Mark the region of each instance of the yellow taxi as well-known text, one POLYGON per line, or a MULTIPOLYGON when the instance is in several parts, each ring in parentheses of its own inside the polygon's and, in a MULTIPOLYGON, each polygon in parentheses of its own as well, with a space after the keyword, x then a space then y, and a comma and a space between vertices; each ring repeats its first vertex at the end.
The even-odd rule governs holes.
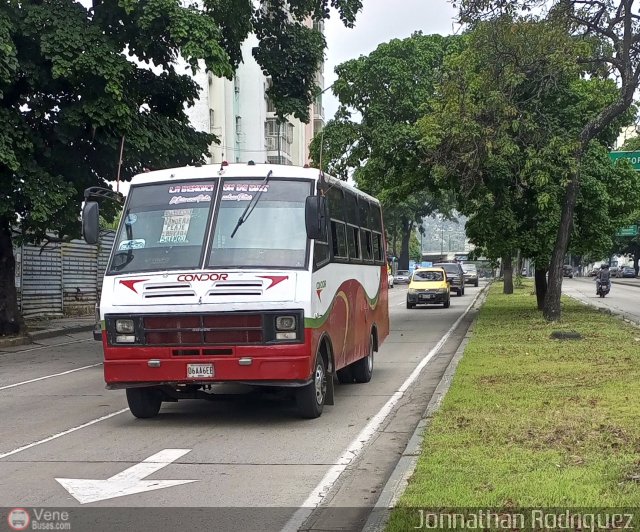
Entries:
POLYGON ((447 278, 446 272, 442 268, 435 267, 431 268, 420 268, 415 270, 411 278, 407 293, 407 298, 406 305, 407 309, 411 309, 420 304, 442 304, 444 308, 449 308, 450 304, 450 283, 447 278))

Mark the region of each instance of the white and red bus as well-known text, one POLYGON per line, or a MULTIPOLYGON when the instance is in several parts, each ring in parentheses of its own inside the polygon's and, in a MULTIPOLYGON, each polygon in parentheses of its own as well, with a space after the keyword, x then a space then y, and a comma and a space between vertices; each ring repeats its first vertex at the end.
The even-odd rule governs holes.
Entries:
MULTIPOLYGON (((215 396, 215 383, 230 382, 292 388, 302 417, 319 417, 325 404, 333 404, 333 376, 341 383, 370 381, 374 355, 389 332, 387 268, 381 207, 377 200, 340 181, 308 168, 265 164, 234 164, 187 167, 149 172, 133 177, 102 287, 99 312, 106 384, 109 389, 125 388, 130 409, 135 417, 154 417, 164 401, 215 396)), ((89 243, 98 239, 98 203, 87 200, 83 212, 83 233, 89 243)), ((99 191, 88 189, 87 198, 99 191)))

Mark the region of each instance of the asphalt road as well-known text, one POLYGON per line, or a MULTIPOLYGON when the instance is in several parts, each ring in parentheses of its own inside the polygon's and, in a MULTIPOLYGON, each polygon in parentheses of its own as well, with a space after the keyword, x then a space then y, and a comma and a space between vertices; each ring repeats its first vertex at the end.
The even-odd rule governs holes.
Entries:
MULTIPOLYGON (((452 297, 452 307, 405 309, 406 286, 397 286, 390 291, 391 333, 376 356, 373 380, 367 384, 337 385, 335 406, 327 406, 319 420, 299 420, 291 403, 276 396, 241 395, 237 399, 212 402, 190 401, 164 404, 157 419, 137 420, 128 412, 124 391, 105 391, 102 374, 100 345, 85 333, 50 339, 36 345, 0 349, 0 508, 64 507, 71 511, 71 530, 191 530, 204 527, 208 530, 325 530, 330 529, 359 530, 398 459, 474 314, 470 311, 437 354, 431 351, 464 313, 479 290, 468 286, 464 297, 452 297), (419 363, 431 352, 428 364, 409 387, 405 385, 419 363), (63 487, 63 483, 85 495, 83 505, 63 487), (111 480, 94 484, 55 479, 111 480), (155 489, 161 480, 186 481, 155 489), (311 511, 319 503, 324 510, 311 511), (152 463, 140 464, 149 457, 152 463)), ((7 518, 0 509, 0 531, 6 529, 7 518)))
POLYGON ((595 292, 595 282, 594 278, 575 278, 571 280, 564 278, 563 285, 563 292, 585 303, 593 305, 599 308, 607 309, 628 319, 635 322, 640 323, 640 306, 638 302, 640 298, 640 280, 636 279, 613 279, 611 289, 608 295, 604 299, 597 296, 595 292))

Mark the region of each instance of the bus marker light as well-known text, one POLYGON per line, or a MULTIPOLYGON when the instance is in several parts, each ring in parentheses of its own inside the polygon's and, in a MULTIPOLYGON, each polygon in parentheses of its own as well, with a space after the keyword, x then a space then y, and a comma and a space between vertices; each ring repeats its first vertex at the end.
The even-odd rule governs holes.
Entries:
POLYGON ((295 340, 296 338, 296 333, 294 332, 280 332, 276 333, 276 339, 281 340, 295 340))

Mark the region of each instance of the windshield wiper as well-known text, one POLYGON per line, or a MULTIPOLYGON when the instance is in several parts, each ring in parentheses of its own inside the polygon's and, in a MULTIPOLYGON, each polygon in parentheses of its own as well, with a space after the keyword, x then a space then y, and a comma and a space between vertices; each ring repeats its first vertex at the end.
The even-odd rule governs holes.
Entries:
POLYGON ((249 202, 247 206, 244 211, 239 218, 232 233, 231 232, 230 238, 233 238, 240 226, 246 221, 253 211, 259 200, 262 194, 264 187, 267 183, 273 172, 274 171, 270 170, 262 182, 259 189, 257 193, 249 202))

